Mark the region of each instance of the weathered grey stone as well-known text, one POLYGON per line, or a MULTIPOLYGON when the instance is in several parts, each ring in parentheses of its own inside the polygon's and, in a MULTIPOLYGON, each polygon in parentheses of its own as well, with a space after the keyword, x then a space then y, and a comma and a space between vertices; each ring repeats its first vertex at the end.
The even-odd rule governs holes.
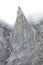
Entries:
POLYGON ((10 39, 10 35, 9 36, 6 33, 8 33, 9 34, 9 32, 5 32, 5 28, 6 28, 6 30, 10 30, 7 28, 7 25, 6 26, 4 24, 0 23, 0 65, 4 65, 4 62, 7 60, 11 53, 11 47, 10 47, 10 44, 8 42, 9 39, 10 39), (6 34, 6 37, 3 35, 6 34), (7 36, 8 36, 8 37, 7 36), (9 37, 9 38, 8 37, 9 37))
MULTIPOLYGON (((16 57, 14 58, 15 61, 14 64, 11 65, 31 65, 32 60, 35 54, 35 52, 33 51, 34 50, 34 47, 33 46, 36 42, 35 41, 37 40, 35 39, 35 34, 36 34, 35 30, 31 25, 26 19, 21 9, 20 9, 20 7, 18 8, 18 11, 17 11, 17 19, 16 19, 16 22, 14 28, 13 28, 13 33, 12 33, 12 43, 11 43, 12 48, 14 52, 14 56, 16 57), (34 52, 34 53, 33 52, 34 52), (34 55, 33 54, 34 54, 34 55)), ((36 53, 38 55, 39 53, 36 53)), ((35 57, 37 57, 36 55, 35 57)), ((38 51, 37 51, 38 52, 38 51)), ((13 63, 13 62, 12 62, 13 63)))
POLYGON ((16 22, 13 28, 11 30, 7 25, 3 24, 0 24, 0 65, 43 65, 43 21, 42 21, 39 23, 35 25, 36 24, 30 23, 28 22, 22 11, 20 7, 18 7, 17 16, 16 22))

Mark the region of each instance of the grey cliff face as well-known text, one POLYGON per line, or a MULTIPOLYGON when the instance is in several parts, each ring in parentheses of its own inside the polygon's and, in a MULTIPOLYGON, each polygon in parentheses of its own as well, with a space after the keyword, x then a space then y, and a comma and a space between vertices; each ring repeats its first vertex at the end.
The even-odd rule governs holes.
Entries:
POLYGON ((38 60, 38 59, 40 55, 39 45, 40 43, 36 41, 36 36, 35 38, 36 34, 36 31, 26 19, 21 9, 19 8, 18 7, 17 16, 16 23, 15 24, 12 35, 12 41, 11 45, 15 56, 14 61, 12 61, 12 65, 35 65, 34 61, 35 63, 37 59, 38 60), (35 59, 35 58, 36 58, 36 59, 35 59))
MULTIPOLYGON (((11 30, 7 28, 7 25, 6 25, 3 23, 4 24, 0 23, 0 65, 6 65, 4 64, 10 55, 11 53, 11 48, 9 43, 10 35, 8 31, 9 31, 11 30), (7 31, 7 32, 6 33, 6 31, 7 31), (9 35, 8 36, 8 34, 9 34, 9 35)), ((1 21, 0 20, 0 22, 1 22, 1 21)))
POLYGON ((22 11, 20 7, 18 7, 17 16, 16 22, 13 28, 11 29, 12 28, 8 28, 10 27, 5 24, 0 24, 0 65, 43 65, 43 21, 42 21, 39 23, 35 25, 36 24, 30 23, 28 22, 22 11))
POLYGON ((42 23, 35 25, 35 29, 34 26, 31 25, 26 19, 21 9, 19 8, 18 7, 17 16, 17 17, 15 25, 13 29, 12 38, 11 37, 12 41, 11 39, 12 44, 11 42, 12 49, 14 53, 14 58, 10 64, 11 65, 43 65, 43 33, 42 28, 43 30, 43 25, 40 24, 42 23))

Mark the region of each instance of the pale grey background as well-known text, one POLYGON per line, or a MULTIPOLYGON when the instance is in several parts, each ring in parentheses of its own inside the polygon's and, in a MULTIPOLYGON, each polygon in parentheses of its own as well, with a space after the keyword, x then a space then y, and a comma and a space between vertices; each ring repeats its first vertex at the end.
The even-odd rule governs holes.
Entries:
POLYGON ((16 19, 17 9, 19 5, 22 9, 25 15, 28 20, 31 19, 38 20, 40 17, 43 18, 43 0, 0 0, 0 19, 4 20, 9 24, 12 26, 13 25, 14 25, 16 19))

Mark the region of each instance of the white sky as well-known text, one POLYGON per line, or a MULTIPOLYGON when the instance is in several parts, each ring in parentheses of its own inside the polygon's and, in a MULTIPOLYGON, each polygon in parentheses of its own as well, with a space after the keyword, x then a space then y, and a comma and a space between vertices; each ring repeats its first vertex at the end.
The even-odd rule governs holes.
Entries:
POLYGON ((5 20, 8 24, 13 25, 14 25, 16 19, 17 9, 19 5, 22 9, 26 17, 28 18, 28 16, 34 16, 31 18, 36 19, 40 17, 43 17, 43 0, 0 0, 0 19, 5 20))

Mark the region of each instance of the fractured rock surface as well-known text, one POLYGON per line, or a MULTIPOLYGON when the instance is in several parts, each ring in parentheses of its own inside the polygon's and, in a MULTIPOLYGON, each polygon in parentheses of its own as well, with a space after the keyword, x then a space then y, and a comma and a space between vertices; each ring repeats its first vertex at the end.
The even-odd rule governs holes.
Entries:
POLYGON ((11 44, 14 54, 15 57, 13 61, 11 61, 13 62, 9 64, 12 65, 43 65, 43 44, 41 36, 43 35, 43 33, 42 31, 41 33, 43 25, 41 27, 41 24, 38 24, 38 29, 36 24, 34 29, 34 26, 31 26, 31 25, 26 19, 21 9, 19 8, 18 7, 17 16, 17 17, 15 25, 13 29, 12 37, 11 40, 12 38, 11 42, 13 42, 11 44), (40 31, 41 29, 40 33, 39 32, 39 31, 39 29, 40 31), (40 26, 40 27, 39 28, 39 26, 40 26), (39 36, 40 36, 40 37, 39 38, 39 36))
POLYGON ((15 25, 13 29, 12 38, 12 43, 11 44, 14 54, 15 57, 14 60, 13 60, 11 65, 35 65, 34 63, 37 59, 38 61, 38 59, 40 55, 40 49, 39 51, 40 46, 39 48, 40 43, 36 41, 36 31, 26 19, 21 9, 19 8, 18 7, 17 16, 17 17, 15 25), (35 58, 36 58, 36 59, 35 60, 35 58))
POLYGON ((28 22, 22 11, 20 7, 18 7, 17 16, 16 22, 13 28, 8 28, 10 27, 5 24, 0 24, 0 65, 43 65, 43 21, 42 21, 39 23, 35 25, 35 24, 28 22))
MULTIPOLYGON (((10 29, 9 28, 7 28, 7 24, 4 24, 4 23, 2 24, 2 23, 0 23, 0 65, 6 65, 4 64, 6 62, 6 60, 10 55, 11 54, 11 48, 8 40, 10 39, 10 35, 8 35, 9 33, 8 31, 10 31, 10 29), (6 32, 7 31, 7 32, 6 32)), ((1 21, 0 21, 1 22, 1 21)))

